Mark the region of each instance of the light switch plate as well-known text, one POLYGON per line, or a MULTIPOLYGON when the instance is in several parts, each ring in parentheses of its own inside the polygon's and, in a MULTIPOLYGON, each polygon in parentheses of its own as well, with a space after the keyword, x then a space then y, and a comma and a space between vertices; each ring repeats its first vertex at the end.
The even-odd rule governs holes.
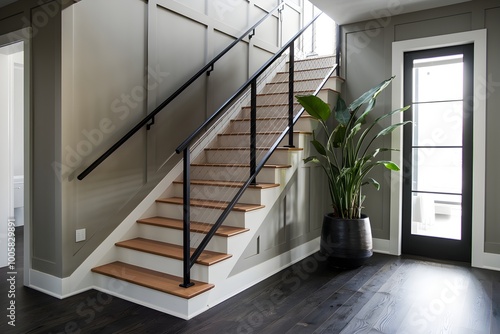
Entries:
POLYGON ((79 229, 77 230, 76 231, 76 242, 86 241, 86 229, 79 229))

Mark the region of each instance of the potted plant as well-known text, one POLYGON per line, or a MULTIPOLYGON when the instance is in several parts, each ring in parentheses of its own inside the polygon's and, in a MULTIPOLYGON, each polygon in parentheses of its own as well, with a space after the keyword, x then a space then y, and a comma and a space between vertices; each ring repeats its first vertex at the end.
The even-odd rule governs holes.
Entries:
POLYGON ((318 154, 304 159, 304 161, 319 164, 323 169, 327 177, 333 211, 324 216, 321 235, 320 252, 328 257, 329 262, 335 266, 342 267, 357 267, 365 263, 372 256, 372 238, 369 217, 361 213, 365 197, 362 193, 362 186, 371 184, 379 189, 381 184, 369 176, 371 170, 378 166, 382 166, 392 171, 399 171, 399 166, 392 161, 384 160, 378 160, 379 153, 394 149, 381 147, 374 147, 377 138, 387 135, 407 122, 391 124, 381 129, 376 127, 382 120, 396 113, 406 111, 409 106, 385 113, 374 119, 370 117, 370 112, 374 109, 377 97, 392 81, 393 76, 366 92, 347 106, 344 100, 339 96, 334 110, 324 101, 314 95, 300 96, 296 97, 298 101, 311 116, 318 121, 320 125, 319 130, 326 135, 326 142, 322 143, 318 138, 319 134, 314 131, 312 143, 318 154), (327 122, 334 111, 336 126, 331 130, 327 122))

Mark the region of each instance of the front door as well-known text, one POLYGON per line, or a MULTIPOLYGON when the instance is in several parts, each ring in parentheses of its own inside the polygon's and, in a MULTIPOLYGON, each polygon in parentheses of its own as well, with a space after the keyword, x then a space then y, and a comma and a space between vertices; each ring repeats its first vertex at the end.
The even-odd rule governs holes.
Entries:
POLYGON ((472 155, 473 65, 473 44, 405 53, 404 90, 404 105, 411 105, 411 109, 406 112, 405 118, 412 121, 412 126, 405 129, 403 151, 403 206, 402 251, 407 254, 458 261, 470 262, 471 256, 472 155))

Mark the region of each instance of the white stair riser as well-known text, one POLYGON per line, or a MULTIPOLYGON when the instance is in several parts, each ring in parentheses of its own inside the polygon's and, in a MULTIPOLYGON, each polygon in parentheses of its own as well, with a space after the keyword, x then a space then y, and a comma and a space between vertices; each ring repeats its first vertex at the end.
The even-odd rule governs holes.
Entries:
MULTIPOLYGON (((239 163, 243 162, 250 163, 250 150, 216 150, 205 150, 205 158, 207 163, 239 163)), ((267 162, 269 164, 289 164, 289 159, 290 151, 286 150, 276 150, 271 156, 267 162)), ((263 157, 267 154, 267 150, 256 150, 256 157, 257 165, 263 157)))
MULTIPOLYGON (((190 198, 194 199, 209 200, 224 201, 228 202, 231 201, 239 190, 239 188, 235 187, 230 187, 206 185, 193 185, 192 183, 191 187, 190 198)), ((240 203, 255 204, 263 204, 261 199, 262 197, 261 195, 262 189, 254 188, 248 188, 243 194, 239 201, 240 203)), ((175 183, 174 186, 174 195, 177 197, 182 197, 183 193, 182 184, 175 183)))
MULTIPOLYGON (((257 121, 257 132, 264 132, 268 131, 284 130, 288 126, 288 122, 286 118, 279 121, 280 128, 278 129, 273 120, 265 120, 257 121)), ((294 126, 294 131, 311 132, 319 126, 317 121, 309 117, 301 117, 294 126)), ((233 120, 230 125, 229 132, 250 132, 250 120, 244 119, 246 120, 233 120)), ((303 113, 306 115, 306 112, 303 113)))
POLYGON ((317 96, 330 105, 331 108, 334 108, 336 105, 338 96, 338 92, 337 91, 329 90, 321 90, 318 94, 317 96))
MULTIPOLYGON (((212 224, 215 223, 222 213, 223 210, 219 209, 205 208, 192 206, 190 213, 191 220, 199 222, 212 224)), ((183 209, 182 205, 179 205, 167 203, 158 203, 157 209, 159 216, 176 219, 183 219, 183 209)), ((223 223, 222 225, 246 228, 245 224, 246 220, 254 214, 256 210, 248 212, 234 211, 233 209, 223 223)))
MULTIPOLYGON (((298 86, 294 86, 294 97, 302 95, 309 95, 313 93, 316 89, 323 79, 319 79, 312 82, 310 81, 306 81, 302 84, 299 82, 298 86)), ((284 82, 282 83, 276 83, 271 85, 267 85, 261 94, 277 93, 288 94, 288 82, 284 82)), ((340 93, 343 81, 340 77, 330 77, 320 91, 321 92, 327 90, 333 90, 340 93)), ((284 99, 282 95, 277 95, 283 103, 288 103, 288 99, 284 99)), ((270 96, 268 95, 262 95, 265 96, 270 96)))
MULTIPOLYGON (((281 104, 283 105, 269 106, 261 106, 257 108, 257 118, 268 117, 281 117, 288 118, 288 104, 281 104)), ((244 107, 240 113, 239 118, 243 118, 248 119, 251 117, 251 111, 250 107, 244 107)), ((300 104, 296 103, 294 105, 294 115, 299 112, 301 108, 302 108, 300 104)))
MULTIPOLYGON (((332 56, 328 56, 330 57, 325 57, 311 58, 303 60, 295 60, 294 63, 294 69, 297 70, 304 70, 315 69, 325 67, 330 67, 330 68, 334 66, 336 59, 332 56)), ((289 66, 289 62, 286 63, 286 67, 288 70, 289 66)))
MULTIPOLYGON (((288 125, 288 118, 286 115, 276 119, 257 119, 256 124, 257 128, 257 132, 266 132, 283 131, 288 125)), ((250 119, 239 119, 233 120, 230 124, 229 133, 234 132, 250 132, 250 119)), ((297 123, 301 122, 300 118, 297 123)))
POLYGON ((342 85, 344 82, 344 80, 342 78, 335 76, 328 79, 328 80, 323 87, 323 89, 329 89, 333 90, 337 92, 341 92, 342 86, 342 85))
MULTIPOLYGON (((294 76, 294 80, 307 80, 320 79, 324 78, 327 74, 329 70, 330 69, 314 69, 316 70, 299 71, 295 71, 294 76)), ((289 74, 286 72, 281 72, 276 75, 272 82, 281 82, 288 81, 289 74)))
MULTIPOLYGON (((183 277, 183 262, 179 260, 135 250, 121 247, 118 247, 118 251, 117 260, 122 262, 141 267, 156 271, 161 272, 180 277, 183 277)), ((204 282, 208 282, 209 275, 209 266, 195 264, 191 270, 191 278, 195 280, 199 280, 204 282)), ((216 268, 210 265, 210 270, 216 270, 216 268)))
POLYGON ((202 312, 207 309, 205 300, 208 298, 207 294, 202 294, 189 300, 168 294, 123 281, 107 276, 94 273, 93 276, 96 289, 106 293, 132 302, 141 305, 169 314, 185 319, 192 317, 191 313, 194 312, 196 314, 202 312), (199 304, 200 306, 192 307, 199 304))
MULTIPOLYGON (((320 83, 321 83, 322 79, 315 79, 317 80, 298 81, 294 82, 294 95, 306 95, 305 91, 312 91, 316 90, 320 83)), ((289 88, 288 80, 287 82, 282 82, 266 85, 261 94, 276 93, 284 93, 288 94, 289 88)))
MULTIPOLYGON (((289 100, 288 92, 286 91, 285 93, 281 93, 275 94, 273 91, 273 94, 261 94, 257 95, 257 106, 266 106, 280 104, 286 104, 290 101, 289 100)), ((309 90, 294 94, 294 102, 295 100, 295 95, 309 95, 313 93, 314 93, 314 89, 309 89, 309 90)))
MULTIPOLYGON (((182 246, 183 238, 183 231, 181 230, 161 227, 144 224, 140 224, 139 233, 139 237, 182 246)), ((221 236, 215 235, 208 244, 206 248, 207 250, 224 253, 228 253, 228 249, 227 238, 221 236)), ((190 235, 191 247, 196 249, 206 235, 205 233, 191 232, 190 235)), ((209 226, 208 229, 212 226, 209 226)))
MULTIPOLYGON (((250 147, 250 136, 246 134, 244 135, 222 135, 218 136, 218 142, 217 140, 218 147, 250 147)), ((267 134, 263 133, 261 134, 257 134, 257 147, 270 147, 275 143, 278 138, 279 134, 267 134)), ((288 145, 288 134, 281 142, 280 146, 288 145)), ((300 134, 296 133, 294 135, 294 145, 297 146, 295 143, 298 143, 299 137, 300 134)))
MULTIPOLYGON (((231 181, 246 181, 250 174, 249 167, 227 167, 205 166, 193 166, 191 169, 191 175, 192 179, 208 180, 231 181)), ((258 175, 258 182, 271 183, 278 183, 280 172, 283 168, 263 168, 258 175)))

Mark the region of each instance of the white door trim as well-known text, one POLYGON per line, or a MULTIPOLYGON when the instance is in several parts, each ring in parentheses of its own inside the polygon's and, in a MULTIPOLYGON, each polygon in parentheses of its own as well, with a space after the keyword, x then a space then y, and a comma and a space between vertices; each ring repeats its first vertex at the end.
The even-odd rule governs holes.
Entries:
MULTIPOLYGON (((474 101, 473 124, 473 199, 472 208, 473 212, 472 223, 472 266, 489 269, 500 270, 500 255, 484 252, 485 218, 485 193, 486 139, 485 135, 486 131, 487 73, 486 65, 487 61, 487 31, 484 29, 460 33, 417 39, 393 42, 392 47, 392 73, 396 76, 392 85, 392 108, 396 109, 403 105, 403 76, 404 52, 474 43, 474 101)), ((390 239, 385 245, 389 254, 401 255, 402 193, 402 173, 392 173, 391 180, 390 239)), ((392 146, 401 150, 392 153, 392 160, 402 166, 402 134, 400 130, 392 133, 392 146)), ((403 114, 394 114, 392 122, 402 122, 403 114)))

